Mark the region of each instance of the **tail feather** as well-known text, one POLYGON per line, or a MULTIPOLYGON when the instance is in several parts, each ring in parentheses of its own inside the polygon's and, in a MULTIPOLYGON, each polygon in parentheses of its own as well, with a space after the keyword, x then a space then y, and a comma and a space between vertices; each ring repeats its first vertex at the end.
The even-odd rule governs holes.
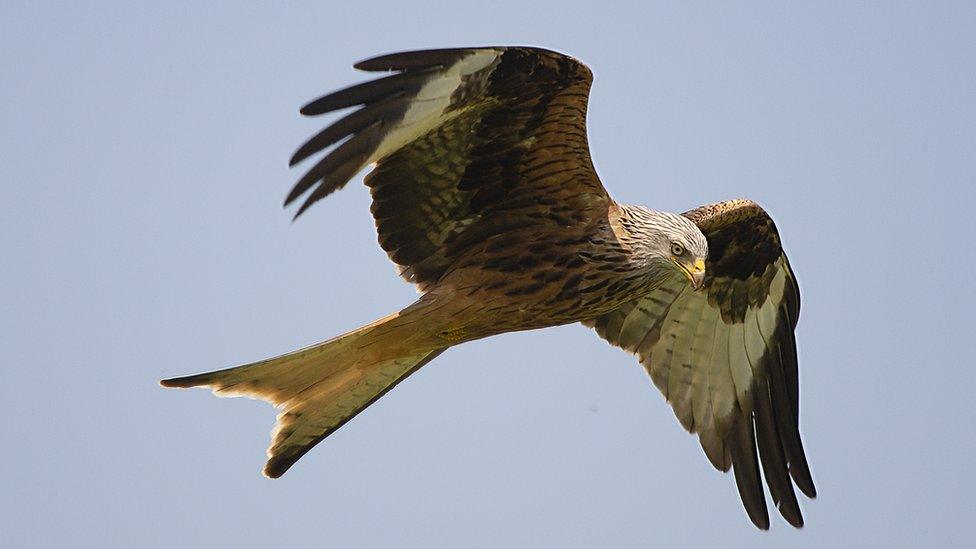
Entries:
POLYGON ((245 365, 188 376, 161 380, 160 385, 170 388, 206 387, 211 389, 217 396, 226 397, 244 396, 263 400, 277 406, 282 406, 316 380, 335 374, 346 365, 344 359, 356 350, 350 344, 362 329, 286 354, 245 365))
POLYGON ((219 396, 246 396, 266 401, 280 408, 263 474, 272 478, 279 477, 314 446, 375 401, 412 373, 441 353, 446 348, 412 347, 396 336, 397 329, 390 329, 398 315, 391 316, 339 337, 285 355, 238 367, 160 381, 164 387, 209 387, 219 396))
POLYGON ((446 349, 437 349, 424 354, 406 357, 371 366, 366 370, 351 370, 316 392, 315 396, 296 403, 280 413, 268 452, 268 460, 262 472, 270 478, 278 478, 313 447, 388 392, 401 381, 443 352, 446 349))

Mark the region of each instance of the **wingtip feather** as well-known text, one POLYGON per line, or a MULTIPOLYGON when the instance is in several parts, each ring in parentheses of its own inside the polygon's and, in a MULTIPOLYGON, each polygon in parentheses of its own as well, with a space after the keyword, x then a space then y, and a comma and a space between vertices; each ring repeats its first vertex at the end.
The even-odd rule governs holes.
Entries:
POLYGON ((793 478, 794 482, 804 495, 811 499, 816 499, 817 495, 817 491, 815 487, 811 475, 810 477, 809 469, 805 469, 803 473, 795 473, 791 466, 791 477, 793 478))
POLYGON ((270 479, 279 479, 287 470, 291 464, 283 467, 283 468, 274 463, 274 459, 269 459, 262 471, 263 476, 270 479))
POLYGON ((163 379, 159 381, 159 385, 165 388, 190 388, 205 385, 209 379, 208 374, 200 374, 195 375, 163 379))
POLYGON ((412 70, 451 65, 463 56, 479 49, 492 49, 490 48, 447 48, 445 49, 437 49, 406 51, 380 55, 359 61, 352 66, 356 69, 369 72, 400 71, 412 70))

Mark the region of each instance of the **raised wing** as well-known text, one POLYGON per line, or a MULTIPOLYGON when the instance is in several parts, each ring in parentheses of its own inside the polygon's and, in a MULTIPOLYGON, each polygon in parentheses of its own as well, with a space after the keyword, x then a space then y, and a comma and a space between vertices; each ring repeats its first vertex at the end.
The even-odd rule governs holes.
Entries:
POLYGON ((609 199, 593 168, 588 149, 585 119, 591 71, 577 60, 545 49, 497 47, 406 52, 373 58, 354 65, 366 71, 399 71, 392 75, 329 94, 304 106, 302 114, 317 115, 352 106, 362 106, 314 136, 293 155, 293 165, 338 143, 301 178, 287 197, 286 206, 311 190, 295 217, 341 186, 367 165, 376 162, 376 169, 367 176, 380 245, 400 268, 401 276, 423 288, 438 280, 458 256, 473 244, 516 229, 559 230, 589 222, 597 214, 605 217, 609 199))
POLYGON ((816 494, 798 431, 798 372, 794 334, 800 303, 798 288, 772 219, 757 205, 744 199, 704 206, 683 214, 700 226, 709 243, 704 292, 694 292, 683 279, 586 323, 607 341, 636 355, 673 408, 680 423, 690 432, 697 432, 704 451, 714 466, 725 472, 732 466, 742 502, 755 525, 765 530, 770 526, 759 469, 760 462, 772 498, 785 520, 799 528, 803 522, 792 483, 811 499, 816 494))

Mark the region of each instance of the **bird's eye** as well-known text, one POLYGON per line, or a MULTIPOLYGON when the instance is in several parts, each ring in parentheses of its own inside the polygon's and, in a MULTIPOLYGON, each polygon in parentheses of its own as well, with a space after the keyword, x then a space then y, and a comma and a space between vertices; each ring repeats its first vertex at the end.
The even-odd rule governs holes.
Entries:
POLYGON ((671 251, 674 256, 682 256, 685 252, 685 248, 679 243, 675 242, 671 244, 671 251))

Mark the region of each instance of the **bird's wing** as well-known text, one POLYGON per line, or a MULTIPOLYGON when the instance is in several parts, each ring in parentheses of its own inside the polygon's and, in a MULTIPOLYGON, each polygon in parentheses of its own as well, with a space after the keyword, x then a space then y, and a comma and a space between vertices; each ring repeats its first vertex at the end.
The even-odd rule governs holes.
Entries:
POLYGON ((592 75, 587 67, 573 58, 543 49, 520 47, 495 47, 404 52, 381 56, 354 65, 366 71, 396 71, 391 75, 341 90, 313 101, 301 109, 302 114, 313 116, 349 107, 360 107, 309 139, 292 157, 292 165, 333 146, 296 184, 286 199, 286 206, 311 190, 295 216, 343 185, 366 165, 377 165, 365 180, 373 198, 372 210, 381 246, 399 267, 402 276, 423 288, 439 279, 459 254, 493 236, 526 227, 557 230, 588 222, 595 215, 606 215, 609 198, 591 165, 584 118, 592 75))
POLYGON ((752 521, 760 528, 768 528, 769 522, 760 474, 760 462, 772 499, 786 520, 799 528, 803 521, 793 488, 793 482, 807 497, 816 496, 798 431, 798 379, 795 331, 800 303, 798 287, 773 222, 763 209, 751 201, 735 200, 697 208, 684 214, 701 228, 709 243, 704 292, 694 292, 683 279, 658 289, 603 316, 584 322, 610 343, 635 354, 672 407, 680 423, 690 432, 697 432, 706 455, 715 467, 725 472, 732 466, 741 499, 752 521))

